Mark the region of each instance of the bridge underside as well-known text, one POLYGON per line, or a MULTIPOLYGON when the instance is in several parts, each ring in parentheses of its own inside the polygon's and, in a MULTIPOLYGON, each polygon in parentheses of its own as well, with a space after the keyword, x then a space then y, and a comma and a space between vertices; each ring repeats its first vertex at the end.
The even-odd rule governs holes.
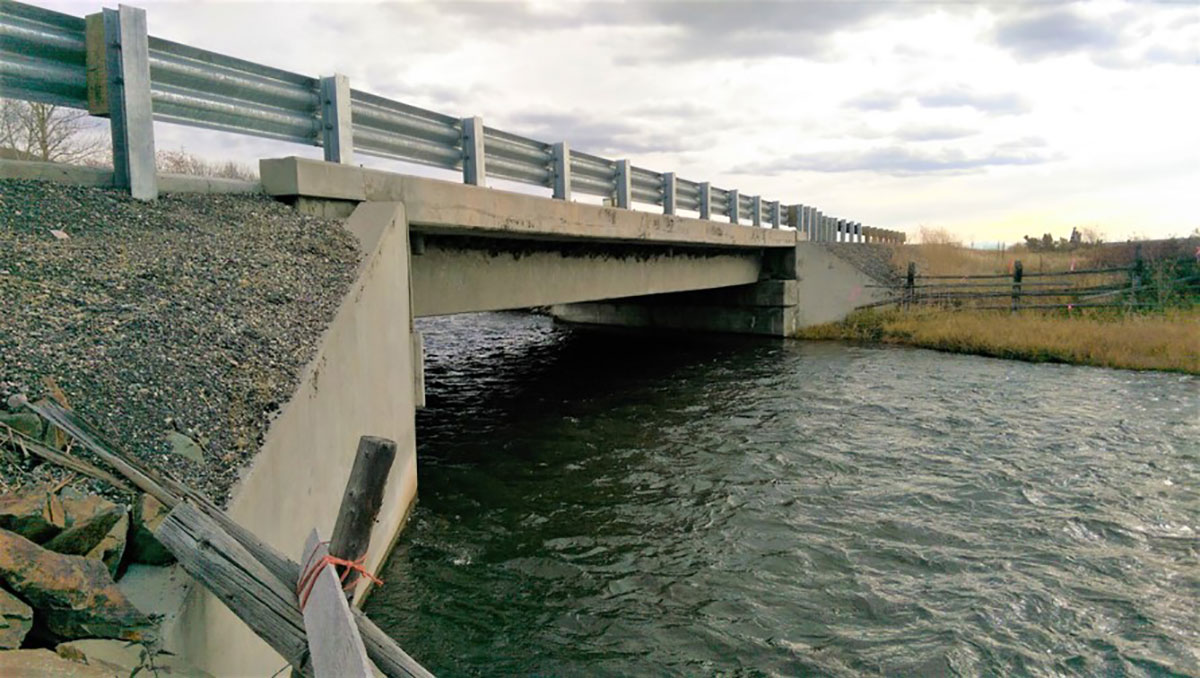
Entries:
POLYGON ((415 316, 429 316, 520 308, 751 284, 760 278, 762 253, 750 251, 739 252, 708 248, 679 248, 611 243, 560 243, 507 239, 427 235, 416 234, 413 239, 411 271, 415 316))

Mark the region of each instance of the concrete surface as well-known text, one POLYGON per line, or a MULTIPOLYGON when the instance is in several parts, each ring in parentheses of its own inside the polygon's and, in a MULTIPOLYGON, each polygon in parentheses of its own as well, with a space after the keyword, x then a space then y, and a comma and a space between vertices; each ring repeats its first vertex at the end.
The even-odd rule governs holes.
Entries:
POLYGON ((738 248, 792 248, 796 241, 796 231, 747 226, 551 199, 487 188, 294 157, 260 160, 260 172, 265 192, 276 197, 361 201, 396 201, 405 203, 411 230, 415 232, 565 240, 575 239, 738 248))
MULTIPOLYGON (((396 440, 398 449, 365 564, 376 573, 403 525, 416 496, 413 351, 409 281, 408 233, 403 206, 395 203, 365 203, 357 208, 346 226, 359 237, 365 252, 357 280, 343 301, 299 387, 271 427, 251 468, 236 490, 228 512, 239 523, 286 554, 298 559, 308 532, 315 527, 323 534, 331 534, 360 435, 378 435, 396 440)), ((179 650, 189 662, 217 676, 272 675, 286 663, 210 594, 199 588, 189 600, 180 626, 184 631, 179 650)))
POLYGON ((618 244, 571 249, 536 240, 516 248, 513 240, 470 241, 466 238, 427 237, 423 253, 412 257, 412 279, 415 316, 426 316, 528 307, 747 284, 759 279, 760 257, 755 251, 742 251, 624 247, 618 244))

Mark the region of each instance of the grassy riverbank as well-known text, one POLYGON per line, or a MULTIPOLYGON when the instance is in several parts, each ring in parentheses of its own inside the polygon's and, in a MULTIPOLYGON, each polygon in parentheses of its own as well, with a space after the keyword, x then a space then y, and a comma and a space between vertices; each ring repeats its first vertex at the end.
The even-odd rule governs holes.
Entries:
POLYGON ((907 345, 960 353, 968 353, 1036 362, 1057 362, 1117 368, 1156 370, 1200 374, 1200 309, 1149 314, 1085 313, 1079 311, 1046 313, 1028 311, 1014 314, 1006 311, 859 311, 840 322, 806 328, 799 333, 799 338, 858 340, 907 345))

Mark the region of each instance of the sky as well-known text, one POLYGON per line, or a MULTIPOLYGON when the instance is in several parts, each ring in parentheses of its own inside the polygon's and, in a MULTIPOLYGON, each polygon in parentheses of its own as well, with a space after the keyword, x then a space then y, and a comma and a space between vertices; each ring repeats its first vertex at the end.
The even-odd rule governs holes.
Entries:
MULTIPOLYGON (((864 224, 916 233, 920 226, 948 229, 967 243, 1017 242, 1025 235, 1067 236, 1073 227, 1096 229, 1108 240, 1186 235, 1200 228, 1200 2, 903 2, 899 1, 585 2, 552 1, 336 3, 130 1, 147 9, 150 34, 312 76, 346 74, 352 87, 455 116, 480 115, 488 125, 548 142, 567 140, 572 148, 771 199, 806 204, 864 224)), ((159 149, 184 149, 213 159, 316 155, 319 150, 160 124, 156 132, 159 149)), ((102 2, 34 2, 79 16, 97 11, 102 2)), ((411 172, 413 168, 362 159, 371 165, 411 172)))

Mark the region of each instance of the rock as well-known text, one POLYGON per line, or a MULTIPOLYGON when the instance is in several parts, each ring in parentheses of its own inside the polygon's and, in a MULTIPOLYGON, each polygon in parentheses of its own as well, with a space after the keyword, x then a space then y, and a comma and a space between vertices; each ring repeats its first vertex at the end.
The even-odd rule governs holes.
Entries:
POLYGON ((70 639, 91 637, 142 640, 149 628, 149 620, 134 607, 117 587, 104 564, 97 560, 49 551, 14 533, 0 529, 0 580, 35 609, 38 624, 59 638, 70 639))
MULTIPOLYGON (((144 647, 122 641, 95 639, 85 639, 59 644, 55 651, 62 657, 85 662, 90 665, 112 666, 122 671, 121 676, 128 676, 138 667, 146 664, 143 658, 144 647)), ((177 656, 163 653, 152 657, 155 672, 143 669, 139 674, 193 678, 212 678, 210 674, 189 665, 177 656)))
POLYGON ((44 544, 45 548, 65 555, 80 555, 101 560, 106 566, 114 577, 125 549, 129 522, 127 514, 124 508, 113 505, 111 509, 96 515, 85 521, 78 522, 44 544))
POLYGON ((0 588, 0 650, 19 648, 22 641, 31 628, 32 622, 32 609, 21 600, 4 590, 0 588))
POLYGON ((59 494, 65 514, 65 526, 69 528, 82 522, 86 522, 99 515, 118 509, 117 505, 101 496, 82 492, 73 488, 66 488, 59 494))
POLYGON ((65 513, 61 501, 44 486, 34 486, 0 497, 0 529, 10 531, 36 542, 43 542, 57 534, 65 525, 65 513))
POLYGON ((128 673, 122 675, 116 667, 96 665, 92 666, 66 659, 47 649, 20 650, 0 651, 0 676, 9 676, 27 678, 127 678, 128 673))
POLYGON ((175 558, 155 537, 153 533, 170 511, 160 502, 149 494, 142 494, 134 505, 132 513, 132 532, 128 545, 130 561, 149 565, 166 565, 174 562, 175 558))

